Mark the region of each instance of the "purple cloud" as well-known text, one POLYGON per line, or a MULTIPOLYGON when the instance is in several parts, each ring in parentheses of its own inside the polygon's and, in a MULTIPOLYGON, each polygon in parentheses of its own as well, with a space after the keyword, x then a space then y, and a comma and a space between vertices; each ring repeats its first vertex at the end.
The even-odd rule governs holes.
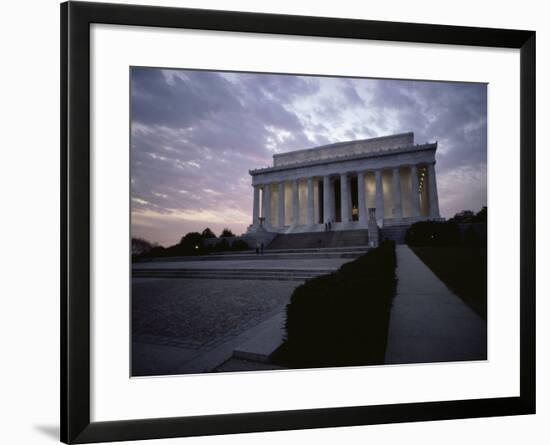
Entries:
POLYGON ((251 219, 252 191, 248 170, 271 164, 272 154, 336 142, 413 131, 417 142, 438 140, 437 168, 441 213, 448 218, 462 209, 477 210, 486 203, 487 122, 486 85, 469 83, 340 78, 185 70, 165 70, 153 68, 133 68, 131 72, 131 150, 132 234, 167 245, 177 242, 185 233, 209 227, 218 233, 227 226, 237 233, 244 232, 251 219))

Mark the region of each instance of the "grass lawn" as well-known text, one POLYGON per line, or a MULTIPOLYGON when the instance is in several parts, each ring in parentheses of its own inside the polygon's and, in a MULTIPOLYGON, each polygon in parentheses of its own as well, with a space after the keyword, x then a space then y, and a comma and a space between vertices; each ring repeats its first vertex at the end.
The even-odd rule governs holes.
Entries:
POLYGON ((487 319, 487 250, 483 247, 453 247, 412 247, 413 250, 422 261, 452 290, 479 315, 485 320, 487 319))

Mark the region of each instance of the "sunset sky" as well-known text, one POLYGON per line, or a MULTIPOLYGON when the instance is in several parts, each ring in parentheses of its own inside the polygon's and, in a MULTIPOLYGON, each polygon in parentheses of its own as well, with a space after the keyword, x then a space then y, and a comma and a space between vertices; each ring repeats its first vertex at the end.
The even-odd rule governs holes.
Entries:
POLYGON ((237 234, 243 233, 251 222, 252 196, 250 169, 272 165, 272 154, 337 142, 381 136, 411 131, 415 132, 415 143, 438 141, 436 169, 441 215, 448 218, 465 209, 478 210, 487 203, 486 169, 487 157, 487 88, 484 84, 347 78, 158 69, 154 68, 131 68, 131 169, 132 235, 166 246, 176 243, 185 233, 209 227, 218 235, 225 226, 237 234))

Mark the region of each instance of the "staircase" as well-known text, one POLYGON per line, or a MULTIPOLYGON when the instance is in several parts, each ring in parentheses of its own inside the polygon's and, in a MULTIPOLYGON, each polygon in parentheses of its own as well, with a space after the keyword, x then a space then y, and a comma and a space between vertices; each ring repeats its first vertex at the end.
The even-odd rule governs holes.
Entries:
POLYGON ((240 268, 242 269, 230 268, 226 268, 222 269, 218 268, 204 269, 182 268, 168 268, 164 269, 134 269, 132 273, 132 278, 192 278, 215 279, 259 280, 296 281, 302 281, 333 272, 335 270, 330 268, 322 269, 288 269, 284 268, 268 269, 240 268))
POLYGON ((347 247, 367 246, 368 242, 368 231, 365 229, 361 230, 355 230, 305 233, 283 234, 278 234, 271 243, 267 246, 266 251, 294 249, 336 248, 347 247))
POLYGON ((201 256, 158 257, 143 261, 134 263, 134 268, 146 268, 158 263, 177 263, 189 261, 195 263, 199 262, 220 261, 278 260, 311 259, 356 258, 366 253, 370 248, 365 245, 356 246, 329 248, 314 248, 272 249, 266 248, 263 254, 258 254, 252 250, 236 252, 218 252, 201 256))

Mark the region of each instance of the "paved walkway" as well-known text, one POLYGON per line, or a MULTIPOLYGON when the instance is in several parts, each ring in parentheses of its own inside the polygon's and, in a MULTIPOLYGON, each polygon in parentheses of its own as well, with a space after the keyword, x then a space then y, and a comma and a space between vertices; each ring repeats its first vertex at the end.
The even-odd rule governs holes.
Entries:
POLYGON ((410 248, 404 245, 396 245, 398 283, 390 317, 389 335, 385 362, 389 364, 420 363, 450 361, 483 360, 487 358, 486 346, 487 332, 486 322, 482 319, 448 288, 444 284, 414 253, 410 248))

